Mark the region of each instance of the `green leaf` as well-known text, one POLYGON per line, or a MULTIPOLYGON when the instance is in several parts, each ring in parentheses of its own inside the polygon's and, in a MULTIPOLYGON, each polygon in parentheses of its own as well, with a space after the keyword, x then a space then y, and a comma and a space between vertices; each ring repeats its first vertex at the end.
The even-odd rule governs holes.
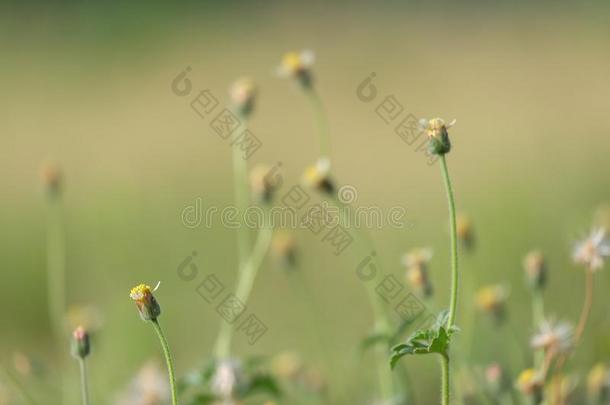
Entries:
POLYGON ((394 346, 391 350, 390 364, 393 369, 396 364, 403 356, 408 355, 425 354, 436 353, 445 356, 448 354, 451 336, 459 330, 454 325, 447 329, 448 311, 444 310, 438 316, 433 326, 429 329, 419 330, 415 332, 403 343, 394 346))
POLYGON ((390 340, 390 336, 386 333, 377 333, 373 332, 361 341, 360 346, 360 350, 364 352, 365 351, 381 343, 385 343, 387 344, 390 340))

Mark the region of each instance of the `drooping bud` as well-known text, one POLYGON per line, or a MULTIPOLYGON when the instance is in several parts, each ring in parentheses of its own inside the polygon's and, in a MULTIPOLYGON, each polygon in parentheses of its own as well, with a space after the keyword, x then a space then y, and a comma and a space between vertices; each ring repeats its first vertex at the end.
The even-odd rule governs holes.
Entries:
POLYGON ((40 173, 42 182, 45 190, 49 196, 54 197, 58 195, 61 191, 62 181, 62 175, 61 171, 57 165, 50 163, 46 163, 42 168, 40 173))
POLYGON ((543 255, 540 251, 531 251, 524 257, 523 265, 527 282, 530 287, 535 290, 539 290, 543 288, 546 283, 547 275, 547 268, 545 259, 543 255))
POLYGON ((529 398, 534 404, 539 404, 543 397, 543 379, 534 369, 530 368, 521 372, 518 377, 516 384, 517 389, 525 396, 529 398))
POLYGON ((410 287, 422 298, 430 298, 433 293, 433 286, 430 280, 428 269, 428 265, 432 257, 432 251, 428 248, 416 248, 418 249, 413 249, 403 256, 402 262, 406 269, 406 279, 410 287))
POLYGON ((72 355, 77 358, 83 359, 89 355, 90 351, 90 340, 88 332, 82 327, 80 326, 75 329, 73 333, 72 348, 72 355))
POLYGON ((307 168, 304 173, 303 180, 305 184, 319 191, 329 194, 334 194, 335 188, 334 183, 330 177, 330 161, 325 158, 320 158, 315 164, 307 168))
POLYGON ((477 307, 483 312, 491 315, 493 319, 499 322, 503 320, 505 315, 505 306, 509 293, 508 289, 502 285, 490 285, 482 288, 477 292, 476 301, 477 307))
POLYGON ((257 93, 257 89, 253 81, 246 77, 240 78, 233 83, 229 91, 230 97, 233 104, 238 113, 244 117, 250 115, 254 107, 256 97, 257 93))
POLYGON ((277 176, 273 176, 271 170, 267 165, 259 164, 252 169, 250 175, 250 183, 252 192, 255 199, 260 202, 267 204, 271 202, 274 194, 279 186, 279 180, 277 176))
POLYGON ((315 54, 309 50, 305 50, 301 52, 287 52, 283 57, 280 65, 278 68, 278 74, 283 77, 291 77, 297 80, 304 89, 310 89, 313 84, 313 77, 311 67, 315 60, 315 54))
POLYGON ((294 237, 291 233, 287 232, 279 232, 274 235, 272 242, 272 251, 274 255, 278 260, 282 266, 288 267, 292 267, 296 264, 297 248, 296 241, 294 237))
POLYGON ((129 296, 135 301, 141 317, 145 321, 155 321, 161 312, 161 308, 152 293, 158 289, 159 283, 152 291, 149 285, 141 284, 132 289, 129 296))
POLYGON ((459 240, 466 251, 472 251, 475 246, 475 236, 473 227, 472 222, 469 217, 464 214, 459 214, 456 219, 457 235, 459 240))

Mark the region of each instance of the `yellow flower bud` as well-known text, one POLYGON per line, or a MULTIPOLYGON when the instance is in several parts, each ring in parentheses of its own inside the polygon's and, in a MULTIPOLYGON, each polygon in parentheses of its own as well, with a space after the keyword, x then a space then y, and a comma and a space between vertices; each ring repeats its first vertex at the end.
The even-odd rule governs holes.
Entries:
POLYGON ((129 296, 135 301, 141 317, 145 321, 155 321, 161 312, 161 308, 152 293, 158 288, 159 284, 152 291, 150 286, 144 284, 140 284, 132 289, 129 296))

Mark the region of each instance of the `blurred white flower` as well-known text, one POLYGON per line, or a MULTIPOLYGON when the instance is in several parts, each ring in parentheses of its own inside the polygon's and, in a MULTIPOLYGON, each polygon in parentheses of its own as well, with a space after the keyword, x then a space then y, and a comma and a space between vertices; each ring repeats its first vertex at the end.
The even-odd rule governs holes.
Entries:
POLYGON ((239 361, 232 359, 225 359, 227 360, 222 360, 218 363, 211 383, 212 387, 212 392, 221 399, 223 400, 222 404, 232 404, 237 386, 242 377, 241 367, 239 361))
POLYGON ((304 50, 300 52, 289 52, 284 55, 280 64, 277 69, 278 75, 282 77, 296 77, 302 74, 307 73, 315 61, 315 55, 313 51, 309 50, 304 50))
POLYGON ((537 333, 532 338, 530 343, 531 343, 532 348, 537 349, 551 350, 556 353, 565 352, 571 349, 572 345, 573 331, 572 325, 566 322, 555 322, 551 320, 544 320, 541 324, 537 333))
POLYGON ((610 256, 610 241, 606 237, 606 230, 603 228, 598 228, 592 230, 589 236, 575 245, 573 253, 573 258, 576 263, 584 265, 591 270, 594 271, 601 269, 604 264, 604 258, 610 256))
POLYGON ((166 375, 160 368, 156 362, 150 361, 145 364, 140 370, 124 392, 119 397, 116 403, 118 405, 160 405, 168 403, 170 395, 170 389, 166 375))

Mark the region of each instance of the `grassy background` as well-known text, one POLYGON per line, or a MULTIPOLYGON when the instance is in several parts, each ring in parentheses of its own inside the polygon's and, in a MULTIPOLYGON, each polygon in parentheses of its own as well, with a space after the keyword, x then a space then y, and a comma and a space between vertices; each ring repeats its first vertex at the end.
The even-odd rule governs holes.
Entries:
MULTIPOLYGON (((295 86, 274 76, 274 68, 285 50, 308 48, 316 51, 315 80, 330 118, 336 179, 358 187, 357 206, 406 207, 405 229, 371 230, 383 268, 401 278, 400 254, 415 246, 432 246, 436 254, 431 266, 438 308, 446 304, 449 282, 445 198, 438 167, 426 165, 423 155, 401 141, 375 114, 374 105, 362 103, 354 93, 359 83, 373 71, 381 95, 393 94, 414 116, 457 118, 450 161, 459 210, 474 217, 479 245, 475 256, 464 261, 463 271, 475 274, 479 284, 506 282, 513 287, 508 309, 515 333, 524 344, 531 332, 528 293, 522 282, 521 258, 530 248, 541 248, 548 256, 551 272, 546 298, 548 311, 575 320, 580 310, 583 276, 569 261, 570 243, 589 229, 594 209, 610 199, 608 176, 610 143, 607 96, 610 90, 607 7, 596 3, 543 3, 535 7, 520 2, 494 6, 471 2, 464 5, 386 2, 376 5, 363 3, 307 4, 232 2, 221 6, 213 3, 104 5, 68 3, 54 5, 5 3, 0 14, 3 95, 0 99, 0 145, 3 173, 0 177, 0 326, 0 354, 6 363, 15 350, 52 360, 46 298, 44 202, 37 177, 41 163, 49 158, 61 163, 66 177, 64 207, 67 244, 68 298, 70 304, 93 304, 102 310, 105 322, 91 359, 92 385, 97 404, 124 385, 142 362, 158 353, 157 342, 148 327, 139 321, 127 292, 135 283, 163 280, 159 296, 169 341, 175 349, 178 374, 183 374, 209 356, 220 318, 195 292, 196 282, 183 282, 175 275, 178 264, 195 249, 198 267, 232 284, 236 263, 234 231, 222 227, 187 229, 180 221, 181 210, 201 196, 206 206, 232 203, 230 148, 170 88, 171 81, 188 64, 195 89, 210 88, 223 103, 229 82, 246 73, 260 85, 260 98, 251 128, 265 144, 251 162, 282 162, 287 182, 297 182, 303 168, 317 157, 317 139, 309 105, 295 86)), ((235 350, 241 354, 269 354, 284 350, 299 350, 324 371, 331 386, 345 387, 360 404, 372 396, 371 358, 353 359, 357 342, 368 332, 371 316, 361 283, 353 274, 358 258, 336 257, 306 230, 297 233, 300 251, 300 272, 314 291, 322 319, 314 323, 311 307, 303 303, 287 275, 267 261, 257 281, 249 308, 267 322, 270 332, 252 348, 238 336, 235 350), (315 335, 322 336, 333 358, 323 359, 315 335)), ((594 361, 608 359, 610 326, 605 293, 609 280, 603 271, 596 280, 597 296, 591 322, 573 366, 584 372, 594 361)), ((509 361, 514 353, 497 349, 502 333, 483 321, 478 322, 475 362, 482 364, 497 359, 509 361)), ((419 401, 430 403, 436 396, 436 363, 416 358, 419 401)))

